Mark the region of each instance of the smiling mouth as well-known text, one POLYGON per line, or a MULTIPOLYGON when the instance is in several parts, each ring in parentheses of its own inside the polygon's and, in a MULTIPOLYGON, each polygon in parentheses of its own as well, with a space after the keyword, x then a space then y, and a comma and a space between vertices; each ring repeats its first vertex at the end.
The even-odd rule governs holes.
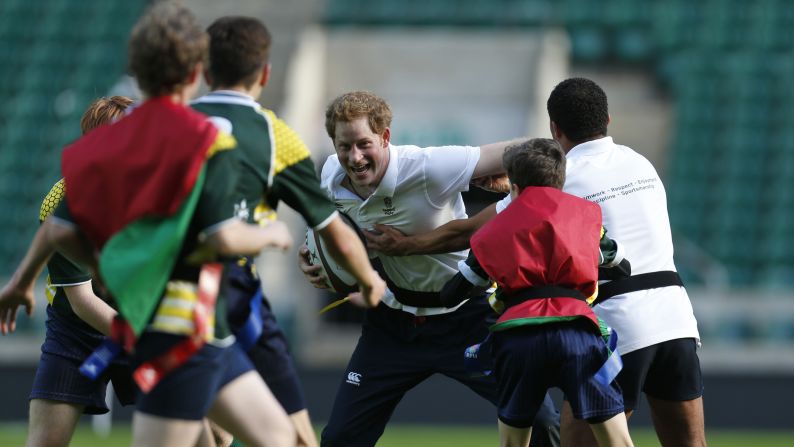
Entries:
POLYGON ((358 166, 354 166, 350 168, 353 173, 358 174, 362 174, 366 172, 369 168, 369 164, 365 164, 367 165, 358 166))

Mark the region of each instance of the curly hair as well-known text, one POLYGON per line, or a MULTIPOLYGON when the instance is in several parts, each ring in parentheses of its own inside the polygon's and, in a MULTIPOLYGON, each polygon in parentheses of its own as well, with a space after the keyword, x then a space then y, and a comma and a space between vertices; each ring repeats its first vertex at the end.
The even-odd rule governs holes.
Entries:
POLYGON ((80 124, 82 133, 85 134, 99 126, 110 122, 122 116, 127 107, 133 103, 133 100, 124 96, 113 96, 109 98, 105 97, 98 98, 92 102, 81 117, 80 124))
POLYGON ((605 136, 607 132, 607 127, 609 120, 607 97, 604 91, 593 81, 583 78, 570 78, 559 83, 552 91, 547 102, 547 109, 550 118, 568 139, 575 143, 580 143, 598 136, 605 136))
POLYGON ((208 36, 200 26, 196 18, 190 10, 178 3, 170 1, 162 1, 154 4, 137 23, 132 31, 128 45, 129 57, 129 69, 136 79, 142 91, 149 97, 165 95, 180 91, 184 86, 191 72, 197 64, 206 60, 208 44, 208 36))
POLYGON ((211 74, 212 88, 231 87, 241 84, 247 87, 252 86, 259 78, 262 69, 268 63, 271 44, 271 36, 264 24, 255 18, 238 16, 230 16, 220 18, 211 24, 207 30, 210 37, 209 52, 209 73, 211 74))
POLYGON ((531 186, 541 186, 562 189, 566 175, 566 160, 565 155, 559 143, 551 139, 537 138, 510 145, 504 152, 502 161, 511 183, 515 184, 521 189, 531 186))
POLYGON ((326 109, 325 120, 326 131, 331 139, 335 141, 335 128, 337 122, 350 122, 362 117, 367 117, 370 129, 375 133, 381 135, 391 124, 392 116, 392 112, 385 100, 372 93, 364 91, 354 91, 342 95, 333 100, 326 109))

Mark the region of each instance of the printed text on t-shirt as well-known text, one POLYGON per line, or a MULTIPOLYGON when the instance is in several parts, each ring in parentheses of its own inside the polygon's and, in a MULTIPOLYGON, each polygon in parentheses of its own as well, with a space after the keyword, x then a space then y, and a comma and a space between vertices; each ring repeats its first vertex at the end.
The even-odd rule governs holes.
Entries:
POLYGON ((601 203, 619 196, 625 196, 643 190, 654 189, 659 179, 657 178, 642 178, 644 179, 639 179, 590 194, 585 195, 584 199, 588 200, 595 203, 601 203))

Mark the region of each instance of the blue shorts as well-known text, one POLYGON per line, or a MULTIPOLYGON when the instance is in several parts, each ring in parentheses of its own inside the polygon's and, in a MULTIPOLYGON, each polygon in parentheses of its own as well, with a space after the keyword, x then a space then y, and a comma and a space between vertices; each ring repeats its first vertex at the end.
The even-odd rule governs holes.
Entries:
MULTIPOLYGON (((206 416, 218 393, 223 387, 253 368, 245 354, 235 345, 224 348, 206 344, 183 365, 167 374, 149 393, 138 393, 136 410, 144 413, 165 418, 191 420, 200 420, 206 416)), ((169 349, 185 337, 160 333, 145 333, 136 345, 135 366, 153 358, 169 349)))
MULTIPOLYGON (((256 369, 287 413, 292 414, 306 408, 305 398, 289 348, 285 335, 278 324, 267 300, 263 298, 261 313, 263 324, 261 336, 247 354, 256 369)), ((248 317, 250 310, 250 300, 260 287, 259 279, 252 275, 250 267, 235 263, 226 264, 224 282, 228 320, 233 329, 240 327, 248 317)))
POLYGON ((493 333, 493 353, 495 360, 495 373, 499 389, 498 416, 501 421, 513 427, 530 427, 548 389, 559 386, 570 402, 575 418, 602 421, 624 411, 621 390, 615 381, 606 386, 595 381, 595 374, 607 358, 607 349, 601 336, 594 331, 591 322, 581 319, 575 321, 524 326, 493 333))
POLYGON ((134 403, 137 390, 132 379, 128 358, 123 355, 111 364, 105 372, 96 380, 91 380, 80 373, 79 368, 82 363, 105 338, 102 334, 59 314, 51 305, 47 309, 46 336, 42 348, 42 353, 29 399, 44 399, 85 406, 84 414, 103 414, 109 411, 106 401, 106 389, 109 381, 113 383, 114 390, 122 406, 134 403))

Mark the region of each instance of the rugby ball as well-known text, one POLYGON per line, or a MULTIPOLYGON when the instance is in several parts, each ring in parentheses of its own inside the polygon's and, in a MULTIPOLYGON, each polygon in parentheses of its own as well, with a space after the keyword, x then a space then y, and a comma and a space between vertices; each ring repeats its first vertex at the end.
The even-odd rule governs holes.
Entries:
MULTIPOLYGON (((357 291, 358 287, 355 278, 332 258, 326 251, 325 243, 319 235, 310 228, 308 228, 306 236, 306 243, 309 253, 309 262, 313 265, 321 265, 323 273, 326 279, 326 286, 341 294, 348 294, 357 291)), ((340 216, 345 223, 352 228, 366 247, 366 241, 362 232, 353 220, 346 214, 340 212, 340 216)))

